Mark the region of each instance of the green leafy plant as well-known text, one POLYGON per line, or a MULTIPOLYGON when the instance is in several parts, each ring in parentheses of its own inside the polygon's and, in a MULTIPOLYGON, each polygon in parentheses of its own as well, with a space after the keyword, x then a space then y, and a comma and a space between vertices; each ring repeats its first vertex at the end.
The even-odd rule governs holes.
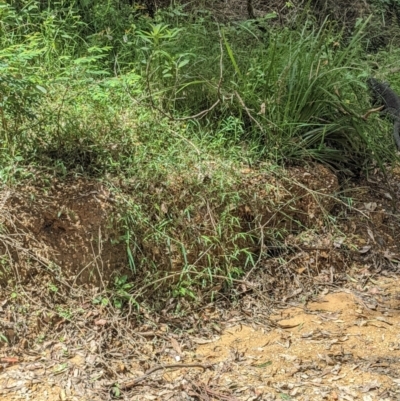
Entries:
POLYGON ((137 306, 138 305, 134 297, 128 292, 133 288, 133 284, 127 281, 129 276, 125 275, 115 277, 114 285, 115 289, 112 299, 113 303, 116 308, 121 309, 125 303, 129 303, 137 306))
POLYGON ((57 306, 56 308, 57 314, 61 317, 66 320, 71 320, 73 316, 73 312, 69 309, 61 306, 57 306))
POLYGON ((0 333, 0 342, 8 343, 9 342, 7 338, 4 334, 0 333))

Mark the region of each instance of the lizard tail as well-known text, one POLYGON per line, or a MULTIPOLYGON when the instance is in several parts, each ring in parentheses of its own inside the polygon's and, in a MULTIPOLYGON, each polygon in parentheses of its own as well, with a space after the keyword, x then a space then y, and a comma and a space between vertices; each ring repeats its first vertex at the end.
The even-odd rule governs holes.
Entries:
POLYGON ((396 118, 395 122, 394 123, 394 129, 393 133, 394 139, 396 143, 398 150, 400 150, 400 119, 396 118))

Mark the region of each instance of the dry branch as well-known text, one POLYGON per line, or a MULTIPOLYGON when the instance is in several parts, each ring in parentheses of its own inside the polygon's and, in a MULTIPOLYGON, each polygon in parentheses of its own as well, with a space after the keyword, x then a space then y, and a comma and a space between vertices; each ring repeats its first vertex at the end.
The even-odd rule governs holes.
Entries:
POLYGON ((148 377, 153 373, 159 370, 189 368, 201 368, 205 370, 211 367, 213 364, 207 364, 193 363, 191 364, 178 364, 162 365, 158 365, 148 370, 144 375, 140 376, 135 379, 128 382, 119 386, 120 390, 128 390, 132 388, 137 385, 148 377))

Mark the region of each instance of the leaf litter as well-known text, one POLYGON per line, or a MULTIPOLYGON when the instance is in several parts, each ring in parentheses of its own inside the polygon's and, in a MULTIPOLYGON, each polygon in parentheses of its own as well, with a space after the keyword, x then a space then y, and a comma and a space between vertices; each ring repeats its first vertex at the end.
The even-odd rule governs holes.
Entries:
MULTIPOLYGON (((212 304, 185 304, 185 311, 180 314, 173 313, 177 300, 171 300, 171 306, 158 313, 143 306, 125 313, 109 304, 93 303, 93 299, 104 292, 104 271, 99 270, 96 285, 85 284, 71 288, 71 284, 55 271, 37 270, 25 280, 23 286, 1 288, 0 311, 0 400, 105 400, 109 399, 188 400, 276 400, 280 399, 313 400, 400 400, 400 296, 398 288, 398 252, 395 234, 399 222, 381 216, 384 204, 371 196, 370 202, 363 201, 368 218, 358 220, 349 213, 344 220, 342 228, 346 235, 337 235, 328 230, 322 235, 309 231, 287 236, 287 246, 295 252, 263 259, 238 285, 234 303, 221 296, 212 304), (377 241, 378 236, 384 238, 387 247, 382 247, 377 241), (363 251, 350 253, 350 243, 363 251), (58 284, 55 292, 49 284, 54 282, 58 284)), ((109 206, 100 204, 98 194, 107 192, 97 184, 91 187, 84 183, 86 190, 86 204, 92 214, 81 213, 78 203, 70 202, 69 207, 78 217, 79 225, 89 224, 90 216, 96 223, 91 232, 104 230, 103 213, 109 206)), ((43 233, 51 247, 54 234, 68 232, 68 224, 52 222, 43 233)), ((24 257, 47 263, 48 250, 32 240, 38 252, 25 252, 24 257)), ((21 232, 18 226, 16 240, 20 250, 27 249, 21 232)), ((82 253, 88 250, 89 243, 82 237, 82 253)), ((82 186, 76 184, 75 193, 82 194, 82 186)), ((65 253, 71 266, 74 261, 65 253)), ((78 227, 77 220, 68 222, 78 227)), ((36 222, 28 218, 28 225, 36 222)))
MULTIPOLYGON (((141 326, 128 323, 116 314, 107 316, 108 325, 98 325, 96 317, 107 312, 96 306, 88 306, 74 321, 64 322, 57 327, 52 339, 35 345, 30 349, 24 349, 22 343, 12 347, 3 347, 0 372, 1 392, 0 400, 22 399, 43 400, 91 400, 110 399, 112 395, 130 399, 138 395, 140 399, 199 400, 221 400, 294 399, 304 400, 333 399, 355 400, 365 393, 373 400, 393 400, 400 395, 400 335, 399 300, 396 305, 382 303, 377 311, 365 307, 349 288, 347 292, 330 292, 316 302, 276 310, 271 316, 265 316, 265 324, 253 324, 251 317, 242 319, 240 323, 234 320, 237 310, 214 310, 214 318, 223 329, 218 334, 209 323, 200 328, 194 338, 183 332, 176 334, 169 330, 156 330, 149 336, 148 323, 141 326), (377 321, 385 324, 369 326, 365 321, 377 321)), ((391 278, 383 278, 381 297, 397 294, 397 281, 391 278)))

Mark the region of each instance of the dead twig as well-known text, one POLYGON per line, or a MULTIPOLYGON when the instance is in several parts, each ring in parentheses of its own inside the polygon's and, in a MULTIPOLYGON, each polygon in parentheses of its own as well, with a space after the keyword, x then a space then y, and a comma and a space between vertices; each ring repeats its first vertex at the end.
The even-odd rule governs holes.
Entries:
POLYGON ((190 364, 176 364, 162 365, 158 365, 148 370, 144 375, 140 376, 135 379, 121 385, 118 387, 122 390, 128 390, 134 387, 147 378, 153 373, 159 370, 173 369, 190 368, 200 368, 204 370, 210 368, 213 364, 188 363, 190 364))
POLYGON ((171 131, 172 133, 180 138, 185 141, 194 148, 198 155, 201 156, 201 153, 199 149, 195 146, 193 142, 181 135, 177 132, 175 131, 171 131))
POLYGON ((234 396, 223 394, 211 389, 209 386, 201 383, 200 385, 196 384, 192 382, 191 384, 192 386, 192 391, 190 391, 189 395, 194 396, 201 397, 203 400, 208 401, 210 400, 209 396, 211 396, 213 400, 214 399, 220 400, 223 401, 239 401, 237 400, 239 399, 234 396))
POLYGON ((239 101, 239 102, 243 108, 246 112, 249 117, 260 129, 262 133, 264 133, 264 129, 258 121, 251 115, 250 111, 246 105, 245 104, 243 100, 240 96, 236 90, 235 92, 234 92, 239 101))
POLYGON ((370 116, 369 115, 375 112, 381 111, 385 106, 379 106, 381 107, 371 109, 369 110, 363 115, 360 117, 364 120, 368 120, 366 119, 370 116))
POLYGON ((219 393, 211 389, 207 386, 205 386, 205 389, 206 393, 210 395, 214 398, 227 401, 240 401, 234 396, 230 396, 219 393))

